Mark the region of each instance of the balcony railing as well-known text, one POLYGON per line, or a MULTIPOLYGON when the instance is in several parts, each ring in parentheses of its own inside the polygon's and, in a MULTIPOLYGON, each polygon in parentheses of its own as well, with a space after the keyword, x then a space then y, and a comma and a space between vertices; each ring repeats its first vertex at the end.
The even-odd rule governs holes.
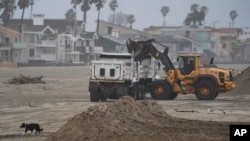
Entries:
POLYGON ((36 42, 36 46, 43 47, 56 47, 56 40, 39 40, 36 42))
POLYGON ((14 42, 13 47, 19 49, 23 48, 27 48, 28 46, 28 44, 26 43, 15 43, 14 42))
POLYGON ((11 47, 10 43, 0 43, 0 47, 11 47))
POLYGON ((36 59, 39 60, 56 60, 56 55, 54 54, 40 54, 36 56, 36 59))

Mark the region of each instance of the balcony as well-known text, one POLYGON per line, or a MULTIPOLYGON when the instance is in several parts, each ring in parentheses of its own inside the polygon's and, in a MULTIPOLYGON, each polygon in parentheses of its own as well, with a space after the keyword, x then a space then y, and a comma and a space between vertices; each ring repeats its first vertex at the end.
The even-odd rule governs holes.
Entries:
POLYGON ((11 47, 10 43, 0 43, 0 48, 3 47, 11 47))
POLYGON ((39 54, 36 56, 36 60, 56 60, 56 55, 54 54, 39 54))
POLYGON ((29 47, 28 46, 28 44, 26 43, 14 43, 13 46, 15 49, 20 49, 29 47))
POLYGON ((56 47, 56 40, 39 40, 36 42, 36 46, 39 47, 56 47))

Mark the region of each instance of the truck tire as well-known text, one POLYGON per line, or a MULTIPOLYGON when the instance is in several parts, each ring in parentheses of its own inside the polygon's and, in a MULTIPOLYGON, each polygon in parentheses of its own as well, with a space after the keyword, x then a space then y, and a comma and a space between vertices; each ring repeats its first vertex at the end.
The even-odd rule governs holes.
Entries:
POLYGON ((154 81, 150 88, 150 93, 152 97, 153 98, 158 100, 169 99, 173 98, 174 97, 170 89, 170 88, 169 84, 165 81, 164 80, 160 80, 158 81, 154 81))
POLYGON ((102 90, 99 90, 99 96, 101 101, 103 102, 107 101, 107 97, 100 91, 102 90))
POLYGON ((93 102, 98 102, 100 98, 100 97, 97 86, 94 84, 93 84, 89 87, 91 87, 90 90, 90 101, 93 102))
POLYGON ((136 84, 133 86, 133 90, 135 94, 135 99, 137 100, 141 100, 141 89, 140 85, 136 84))
POLYGON ((140 99, 142 100, 145 99, 145 86, 144 85, 140 85, 140 89, 139 87, 140 93, 139 91, 140 95, 140 99))
POLYGON ((214 83, 212 81, 206 80, 202 80, 204 81, 201 81, 197 83, 196 82, 195 89, 195 94, 197 98, 197 99, 202 100, 212 100, 216 98, 218 94, 218 92, 216 92, 216 88, 214 83))
POLYGON ((138 84, 134 84, 134 86, 129 88, 129 90, 128 95, 135 99, 136 100, 140 100, 140 92, 138 84))

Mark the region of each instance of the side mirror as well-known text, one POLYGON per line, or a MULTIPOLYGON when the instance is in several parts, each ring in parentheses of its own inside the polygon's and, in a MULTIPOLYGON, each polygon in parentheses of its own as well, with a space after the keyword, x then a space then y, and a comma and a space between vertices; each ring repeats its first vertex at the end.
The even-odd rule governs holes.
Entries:
POLYGON ((179 62, 179 57, 177 57, 177 62, 179 62))

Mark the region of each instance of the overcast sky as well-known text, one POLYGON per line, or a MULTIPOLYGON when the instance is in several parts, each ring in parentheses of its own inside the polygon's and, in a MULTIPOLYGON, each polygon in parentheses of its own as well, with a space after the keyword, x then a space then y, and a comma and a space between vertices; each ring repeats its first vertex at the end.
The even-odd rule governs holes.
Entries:
MULTIPOLYGON (((131 14, 135 15, 136 22, 133 24, 133 28, 141 30, 150 26, 161 26, 163 22, 163 18, 160 10, 162 6, 167 6, 170 8, 170 12, 166 15, 167 26, 178 26, 182 25, 184 20, 186 16, 190 11, 190 6, 195 3, 200 6, 207 6, 209 10, 206 17, 205 22, 206 26, 213 26, 213 23, 216 23, 216 27, 229 27, 229 24, 231 21, 229 14, 231 10, 236 9, 238 16, 235 21, 235 27, 250 27, 250 0, 117 0, 119 5, 116 12, 121 12, 125 14, 131 14)), ((35 0, 35 4, 33 8, 33 14, 44 14, 46 19, 58 18, 60 19, 65 18, 65 14, 68 9, 72 8, 71 0, 35 0)), ((88 13, 87 18, 87 31, 94 31, 96 27, 96 23, 97 15, 96 6, 92 5, 91 9, 88 13)), ((108 17, 112 12, 108 5, 111 0, 107 0, 105 5, 101 12, 100 19, 107 21, 108 17)), ((82 20, 83 14, 80 10, 80 6, 78 6, 77 15, 77 20, 82 20)), ((20 18, 22 12, 18 7, 15 13, 14 18, 20 18)), ((25 10, 25 18, 29 18, 30 12, 30 8, 25 10)))

